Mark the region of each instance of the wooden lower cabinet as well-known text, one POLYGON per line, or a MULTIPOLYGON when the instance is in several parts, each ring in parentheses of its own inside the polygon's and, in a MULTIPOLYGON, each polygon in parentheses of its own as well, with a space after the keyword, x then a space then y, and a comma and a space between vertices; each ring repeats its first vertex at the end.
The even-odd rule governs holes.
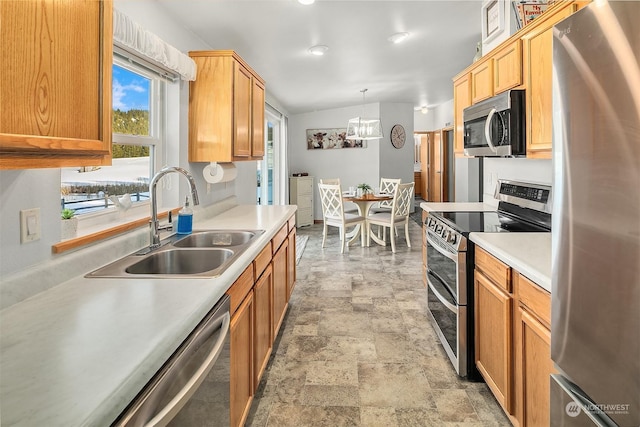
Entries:
POLYGON ((516 417, 520 426, 534 427, 550 425, 550 375, 555 372, 550 353, 550 344, 551 334, 549 326, 550 318, 550 294, 540 288, 522 276, 518 275, 519 305, 515 315, 515 326, 514 330, 516 403, 516 417))
POLYGON ((288 256, 287 263, 288 267, 287 276, 287 300, 289 300, 295 286, 296 276, 296 229, 294 226, 289 233, 288 238, 288 256))
POLYGON ((503 408, 513 425, 521 427, 545 427, 550 425, 550 375, 555 372, 550 352, 551 296, 548 292, 478 247, 476 251, 475 292, 475 315, 476 365, 496 398, 503 408))
POLYGON ((288 240, 285 240, 273 256, 273 304, 274 326, 274 337, 276 336, 286 312, 288 301, 287 283, 288 267, 288 251, 289 247, 288 240))
POLYGON ((230 329, 230 344, 231 360, 230 369, 231 373, 230 394, 230 410, 231 426, 239 426, 244 425, 251 405, 254 393, 253 361, 254 306, 254 293, 250 291, 231 318, 230 329))
POLYGON ((292 225, 285 224, 245 270, 226 293, 231 297, 231 322, 230 326, 231 358, 230 411, 231 427, 244 426, 255 391, 266 368, 273 348, 273 343, 284 318, 295 279, 295 220, 292 216, 288 222, 292 225), (272 250, 279 247, 272 258, 272 250), (282 234, 290 228, 291 232, 282 234))
POLYGON ((486 382, 498 401, 507 413, 512 414, 512 378, 513 374, 511 333, 512 323, 512 296, 496 285, 477 269, 475 275, 475 337, 476 365, 486 382))
POLYGON ((254 288, 254 354, 254 389, 257 388, 260 379, 266 367, 272 351, 273 337, 273 314, 272 310, 273 292, 273 277, 271 264, 269 265, 256 282, 254 288))

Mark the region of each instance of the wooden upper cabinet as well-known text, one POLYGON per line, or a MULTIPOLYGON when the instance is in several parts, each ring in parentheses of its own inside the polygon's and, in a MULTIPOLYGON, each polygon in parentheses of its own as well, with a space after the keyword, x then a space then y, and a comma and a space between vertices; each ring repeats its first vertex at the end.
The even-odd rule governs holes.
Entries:
POLYGON ((112 0, 43 1, 1 0, 0 5, 0 67, 2 74, 0 81, 0 169, 20 169, 111 164, 111 132, 112 0))
POLYGON ((488 60, 471 70, 471 82, 472 94, 471 99, 474 104, 482 100, 489 98, 494 95, 493 86, 493 61, 488 60))
POLYGON ((493 79, 494 93, 498 94, 509 89, 522 85, 522 48, 521 40, 517 39, 500 49, 496 54, 492 55, 493 67, 493 79))
POLYGON ((251 144, 252 156, 260 158, 264 156, 265 148, 265 85, 259 80, 253 78, 252 99, 252 125, 251 144))
POLYGON ((527 139, 527 157, 538 158, 551 158, 552 144, 552 42, 553 38, 552 29, 555 24, 575 12, 580 4, 569 2, 558 2, 553 9, 548 11, 526 27, 527 31, 522 37, 523 47, 523 61, 525 77, 526 93, 527 139))
POLYGON ((197 76, 195 81, 190 82, 189 109, 189 162, 227 162, 243 160, 258 160, 264 156, 264 110, 265 90, 264 81, 233 51, 193 51, 188 53, 197 64, 197 76))
MULTIPOLYGON (((454 153, 457 155, 464 155, 464 133, 463 110, 467 107, 471 105, 471 92, 470 75, 467 73, 454 80, 454 153)), ((423 199, 426 195, 423 191, 423 199)))

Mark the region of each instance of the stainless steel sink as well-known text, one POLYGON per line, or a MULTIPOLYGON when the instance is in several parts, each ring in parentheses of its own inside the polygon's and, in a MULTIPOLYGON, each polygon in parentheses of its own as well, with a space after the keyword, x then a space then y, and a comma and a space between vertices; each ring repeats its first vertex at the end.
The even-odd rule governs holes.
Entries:
POLYGON ((252 243, 259 236, 264 233, 264 230, 202 230, 186 236, 178 235, 173 235, 163 240, 159 248, 150 250, 146 249, 122 258, 90 273, 84 277, 91 278, 209 278, 221 275, 252 243))
POLYGON ((196 232, 185 237, 174 243, 174 247, 191 248, 225 247, 233 246, 244 245, 253 239, 256 235, 256 231, 216 230, 214 231, 208 231, 196 232))
POLYGON ((125 269, 127 273, 133 274, 156 275, 191 275, 214 271, 223 265, 225 261, 234 255, 234 251, 226 249, 189 250, 179 249, 170 249, 150 254, 138 262, 125 269))

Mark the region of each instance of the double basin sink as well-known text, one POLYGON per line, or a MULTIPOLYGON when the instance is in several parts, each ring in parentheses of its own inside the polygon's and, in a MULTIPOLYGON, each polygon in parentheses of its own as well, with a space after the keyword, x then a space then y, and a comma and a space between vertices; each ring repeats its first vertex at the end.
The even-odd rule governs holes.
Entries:
POLYGON ((162 241, 160 247, 150 250, 146 249, 127 256, 92 272, 86 275, 87 278, 199 278, 211 278, 221 275, 252 243, 256 238, 263 234, 265 230, 206 230, 194 232, 188 235, 173 235, 162 241))

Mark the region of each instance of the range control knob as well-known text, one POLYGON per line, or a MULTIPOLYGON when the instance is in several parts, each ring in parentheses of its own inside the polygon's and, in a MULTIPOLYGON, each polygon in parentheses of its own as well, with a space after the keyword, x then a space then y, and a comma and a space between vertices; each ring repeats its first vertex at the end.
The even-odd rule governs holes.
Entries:
POLYGON ((443 229, 443 225, 439 224, 437 226, 436 224, 435 231, 436 233, 440 233, 443 229))
POLYGON ((450 234, 447 239, 448 242, 452 244, 455 244, 457 241, 457 237, 455 233, 450 233, 450 234))

